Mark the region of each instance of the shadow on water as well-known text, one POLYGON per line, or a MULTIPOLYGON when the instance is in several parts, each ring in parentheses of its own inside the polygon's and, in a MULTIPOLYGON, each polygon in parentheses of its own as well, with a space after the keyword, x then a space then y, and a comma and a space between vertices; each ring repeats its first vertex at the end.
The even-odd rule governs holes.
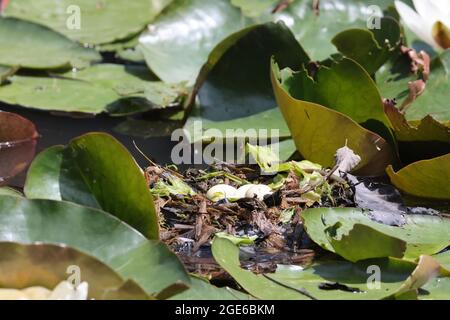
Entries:
MULTIPOLYGON (((159 164, 171 164, 171 151, 177 142, 172 142, 170 136, 170 131, 166 132, 161 131, 154 137, 140 137, 136 135, 130 135, 124 134, 124 130, 118 131, 118 127, 126 122, 127 118, 115 118, 105 115, 101 115, 90 118, 74 118, 70 117, 53 115, 47 112, 12 106, 0 103, 0 110, 16 113, 30 120, 35 124, 40 135, 37 147, 37 154, 47 148, 56 145, 66 145, 71 139, 89 132, 104 132, 112 135, 127 147, 141 167, 147 166, 148 162, 138 151, 133 144, 134 140, 137 145, 146 155, 159 164)), ((16 187, 22 187, 26 173, 23 173, 11 181, 10 185, 16 187)))

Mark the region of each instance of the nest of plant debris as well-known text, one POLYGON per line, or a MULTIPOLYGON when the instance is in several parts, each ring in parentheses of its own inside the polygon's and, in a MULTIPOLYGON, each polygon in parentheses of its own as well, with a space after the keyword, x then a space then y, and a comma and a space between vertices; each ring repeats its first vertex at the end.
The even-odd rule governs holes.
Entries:
POLYGON ((270 174, 264 173, 258 165, 235 165, 222 163, 211 166, 207 169, 189 169, 182 173, 170 168, 165 168, 155 165, 148 167, 145 172, 148 183, 155 197, 155 204, 160 218, 161 238, 186 264, 191 271, 210 274, 219 270, 210 253, 210 242, 215 235, 219 234, 233 237, 237 241, 245 241, 253 245, 244 249, 243 263, 249 268, 260 272, 275 269, 277 264, 306 264, 312 260, 319 249, 310 240, 303 228, 301 217, 302 211, 310 207, 319 207, 354 206, 354 190, 347 181, 331 174, 333 170, 319 170, 315 173, 323 176, 322 185, 312 182, 301 185, 302 176, 292 170, 286 172, 281 176, 277 173, 270 174), (276 191, 262 200, 255 198, 244 198, 233 202, 226 199, 215 202, 208 199, 206 193, 212 187, 218 184, 227 184, 237 188, 242 185, 253 183, 269 185, 274 183, 278 180, 276 191), (321 192, 319 199, 306 196, 322 187, 325 182, 327 192, 321 192))

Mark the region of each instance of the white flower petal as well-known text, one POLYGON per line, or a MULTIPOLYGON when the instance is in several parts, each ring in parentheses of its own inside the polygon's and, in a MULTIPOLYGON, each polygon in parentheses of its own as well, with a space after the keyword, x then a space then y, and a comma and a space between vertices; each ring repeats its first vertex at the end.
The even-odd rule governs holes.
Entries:
POLYGON ((417 12, 422 18, 423 20, 428 21, 435 21, 439 19, 439 12, 435 6, 434 5, 432 0, 413 0, 413 3, 415 8, 417 12))
POLYGON ((422 18, 428 23, 432 25, 437 21, 446 21, 450 13, 450 0, 413 0, 414 5, 417 11, 422 18))
POLYGON ((440 14, 440 19, 444 19, 445 22, 450 24, 450 0, 434 0, 432 4, 436 7, 440 14))
POLYGON ((416 12, 406 4, 402 2, 397 0, 395 3, 396 8, 406 26, 414 32, 417 36, 430 45, 434 47, 438 47, 434 40, 432 36, 432 28, 433 22, 428 23, 416 12))

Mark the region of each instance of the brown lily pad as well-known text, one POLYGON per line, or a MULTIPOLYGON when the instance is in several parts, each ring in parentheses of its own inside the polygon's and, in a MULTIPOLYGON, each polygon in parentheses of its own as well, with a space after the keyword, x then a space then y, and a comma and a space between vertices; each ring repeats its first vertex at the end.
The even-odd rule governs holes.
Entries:
POLYGON ((16 114, 0 111, 0 186, 6 184, 7 181, 27 168, 34 156, 38 134, 33 123, 26 119, 16 114))

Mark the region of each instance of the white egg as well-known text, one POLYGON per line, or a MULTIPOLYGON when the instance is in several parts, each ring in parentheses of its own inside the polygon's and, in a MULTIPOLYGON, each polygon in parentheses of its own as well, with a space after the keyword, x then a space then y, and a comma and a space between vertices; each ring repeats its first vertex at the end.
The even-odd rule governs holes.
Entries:
POLYGON ((234 199, 241 199, 246 197, 246 194, 249 189, 250 188, 256 185, 254 184, 246 184, 248 185, 244 185, 238 188, 233 196, 234 199))
POLYGON ((255 185, 249 188, 246 193, 246 197, 249 198, 253 198, 255 197, 260 200, 263 200, 266 195, 269 195, 273 193, 271 188, 266 185, 260 184, 259 185, 255 185))
POLYGON ((237 189, 229 185, 224 184, 220 184, 214 186, 209 189, 206 195, 208 199, 215 202, 226 198, 232 198, 235 193, 236 193, 237 189))

